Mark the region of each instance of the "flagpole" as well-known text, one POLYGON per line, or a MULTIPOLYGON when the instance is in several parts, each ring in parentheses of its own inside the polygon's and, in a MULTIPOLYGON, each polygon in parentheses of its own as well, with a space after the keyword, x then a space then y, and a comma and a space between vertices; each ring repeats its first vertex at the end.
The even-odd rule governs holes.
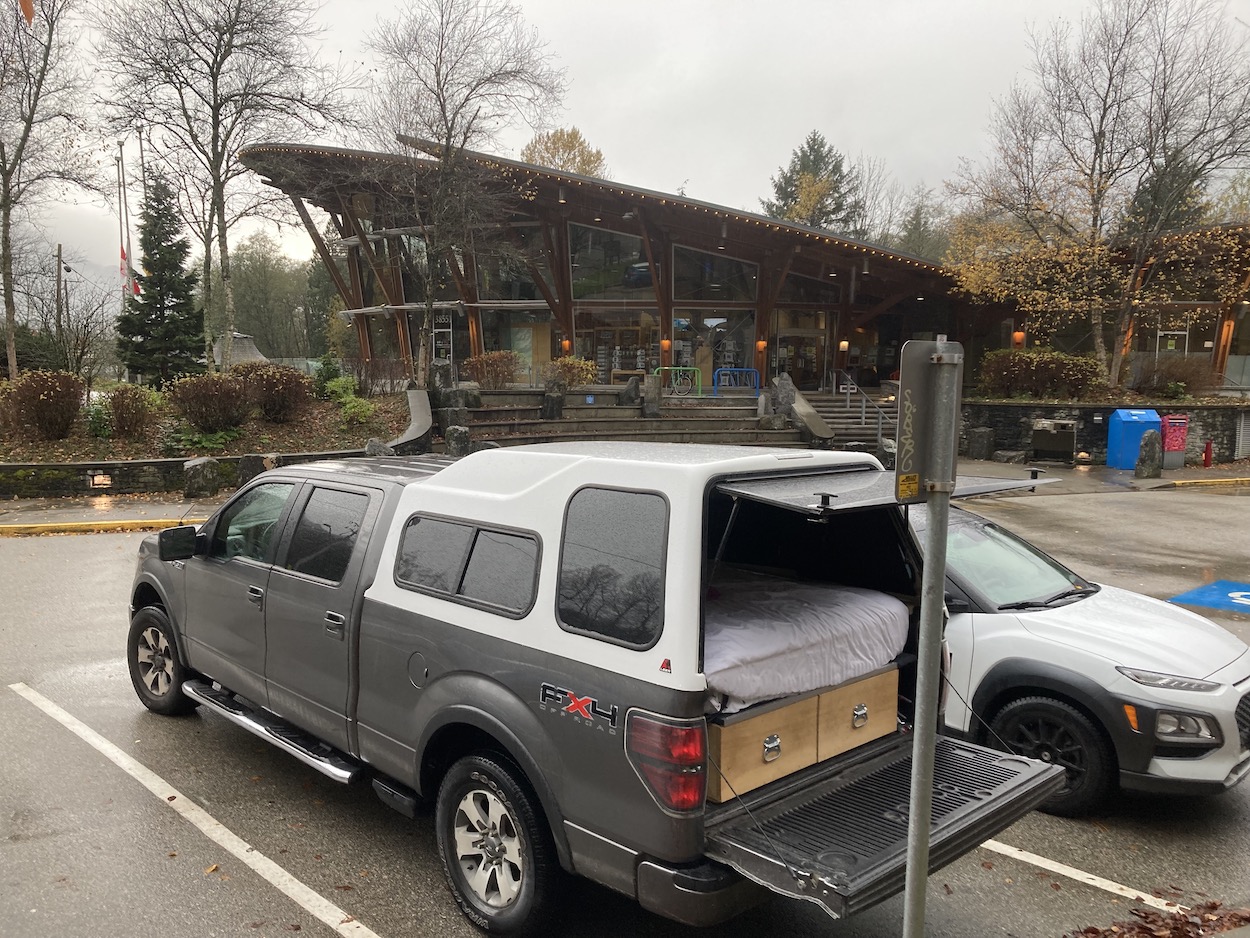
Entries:
POLYGON ((122 280, 121 289, 121 313, 124 314, 126 308, 127 286, 129 281, 128 270, 129 261, 125 247, 124 220, 124 206, 122 194, 121 157, 119 154, 115 159, 116 177, 118 193, 119 247, 122 256, 121 271, 122 280))
POLYGON ((135 281, 135 272, 131 242, 131 228, 128 204, 128 194, 124 163, 124 141, 119 141, 119 161, 122 196, 122 202, 125 218, 125 245, 127 261, 127 281, 126 288, 132 292, 135 281))

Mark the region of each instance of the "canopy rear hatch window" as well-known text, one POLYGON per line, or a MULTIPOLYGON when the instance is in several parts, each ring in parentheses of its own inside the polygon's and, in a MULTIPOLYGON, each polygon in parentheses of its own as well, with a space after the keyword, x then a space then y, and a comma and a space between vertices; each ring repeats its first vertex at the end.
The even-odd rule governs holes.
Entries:
MULTIPOLYGON (((781 477, 727 480, 716 485, 716 490, 726 495, 744 498, 819 517, 831 512, 895 503, 895 475, 892 471, 867 469, 805 474, 781 477)), ((1050 480, 1012 479, 970 476, 958 478, 954 497, 967 497, 1036 486, 1050 480)))
MULTIPOLYGON (((911 766, 911 737, 903 737, 837 774, 796 785, 782 785, 779 794, 753 793, 742 803, 730 802, 707 819, 707 854, 777 893, 818 903, 837 919, 863 910, 903 890, 905 884, 911 766)), ((1063 786, 1064 772, 1058 767, 939 737, 936 746, 929 872, 937 870, 1030 811, 1063 786)))

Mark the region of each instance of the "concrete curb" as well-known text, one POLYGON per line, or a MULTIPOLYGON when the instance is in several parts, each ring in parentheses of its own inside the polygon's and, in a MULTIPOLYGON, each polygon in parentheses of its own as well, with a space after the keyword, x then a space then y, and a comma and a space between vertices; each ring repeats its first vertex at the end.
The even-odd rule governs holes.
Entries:
POLYGON ((1250 478, 1222 478, 1220 479, 1205 479, 1173 480, 1156 487, 1158 488, 1208 486, 1239 485, 1250 485, 1250 478))
POLYGON ((0 524, 0 537, 38 536, 60 534, 107 533, 156 530, 188 524, 199 524, 204 522, 207 518, 176 518, 174 519, 137 519, 127 520, 101 519, 96 521, 39 523, 35 524, 0 524))

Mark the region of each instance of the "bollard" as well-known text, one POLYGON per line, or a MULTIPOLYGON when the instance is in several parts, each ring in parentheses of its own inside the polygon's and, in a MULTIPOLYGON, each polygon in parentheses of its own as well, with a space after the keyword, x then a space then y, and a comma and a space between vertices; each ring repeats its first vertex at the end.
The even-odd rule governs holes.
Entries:
POLYGON ((1204 468, 1209 468, 1212 466, 1213 458, 1213 441, 1208 439, 1205 444, 1203 458, 1203 464, 1204 468))

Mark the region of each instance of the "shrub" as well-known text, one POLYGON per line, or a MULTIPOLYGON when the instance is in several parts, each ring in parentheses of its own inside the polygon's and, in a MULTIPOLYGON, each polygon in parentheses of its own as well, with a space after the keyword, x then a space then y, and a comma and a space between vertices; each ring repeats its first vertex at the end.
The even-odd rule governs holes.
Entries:
POLYGON ((6 397, 15 426, 43 440, 58 440, 67 437, 83 405, 85 384, 79 376, 63 371, 33 371, 22 374, 11 384, 6 397))
POLYGON ((1090 357, 1076 356, 1048 349, 1035 349, 1023 350, 1006 349, 987 352, 980 365, 978 389, 987 396, 1011 398, 1020 396, 1069 398, 1082 396, 1098 385, 1099 371, 1097 361, 1090 357))
POLYGON ((299 413, 310 400, 312 389, 312 378, 291 366, 270 364, 263 367, 249 370, 246 381, 249 398, 265 420, 275 423, 286 423, 299 413))
POLYGON ((394 393, 403 390, 412 376, 410 363, 402 359, 394 359, 377 356, 369 359, 359 358, 343 360, 350 374, 354 375, 358 394, 363 397, 370 397, 380 394, 394 393))
POLYGON ((330 382, 343 376, 340 364, 328 353, 320 358, 314 373, 313 382, 314 394, 321 399, 328 399, 327 387, 330 382))
POLYGON ((348 399, 357 397, 357 384, 354 376, 342 376, 328 380, 325 387, 325 398, 341 403, 348 399))
POLYGON ((520 357, 516 352, 509 350, 488 352, 465 359, 463 365, 465 372, 484 389, 490 390, 503 388, 515 381, 522 364, 520 357))
POLYGON ((567 388, 575 388, 594 383, 597 378, 597 370, 594 362, 587 359, 572 357, 562 357, 548 362, 544 367, 544 373, 547 381, 557 381, 561 383, 567 388))
POLYGON ((257 373, 272 366, 272 363, 266 360, 252 360, 233 364, 229 370, 229 374, 233 375, 246 383, 250 382, 253 376, 257 373))
POLYGON ((160 400, 158 393, 143 386, 131 384, 122 384, 110 391, 106 398, 106 405, 110 414, 112 431, 118 436, 125 439, 142 439, 149 431, 153 423, 160 400))
POLYGON ((369 400, 352 396, 340 401, 340 409, 344 422, 349 425, 360 425, 366 423, 373 415, 377 406, 369 400))
POLYGON ((16 435, 19 426, 14 410, 15 406, 11 399, 11 382, 0 378, 0 435, 9 436, 16 435))
POLYGON ((1220 383, 1212 369, 1209 357, 1172 354, 1145 361, 1137 378, 1131 382, 1131 387, 1141 393, 1175 399, 1192 394, 1203 394, 1216 388, 1220 383))
POLYGON ((221 372, 183 377, 168 386, 168 398, 176 409, 197 429, 209 434, 242 426, 250 414, 251 406, 245 384, 234 374, 221 372))
POLYGON ((101 403, 91 403, 86 407, 85 412, 88 432, 93 437, 99 439, 107 439, 111 437, 112 431, 110 417, 107 407, 101 403))

